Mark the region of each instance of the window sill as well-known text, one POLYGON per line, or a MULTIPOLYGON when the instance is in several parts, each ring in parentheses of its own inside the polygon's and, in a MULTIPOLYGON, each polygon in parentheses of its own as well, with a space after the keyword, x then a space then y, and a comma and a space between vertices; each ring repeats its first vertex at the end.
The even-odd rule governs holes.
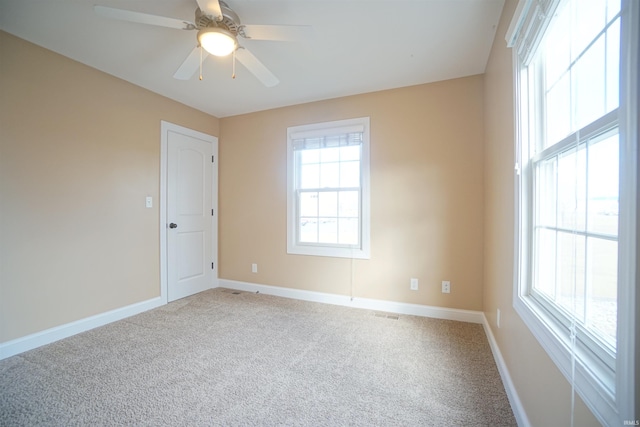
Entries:
POLYGON ((324 246, 300 245, 289 245, 287 249, 288 254, 300 255, 317 256, 360 259, 370 259, 370 254, 368 249, 350 248, 344 248, 324 246))

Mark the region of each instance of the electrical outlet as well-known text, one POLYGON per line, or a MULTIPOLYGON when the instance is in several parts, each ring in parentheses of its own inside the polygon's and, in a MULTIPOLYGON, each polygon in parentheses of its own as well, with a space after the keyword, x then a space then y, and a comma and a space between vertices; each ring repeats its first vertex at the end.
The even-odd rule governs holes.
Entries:
POLYGON ((258 267, 256 263, 254 263, 251 265, 251 269, 252 273, 257 273, 258 271, 258 267))
POLYGON ((418 290, 418 288, 419 282, 417 278, 411 278, 410 281, 410 289, 413 290, 418 290))
POLYGON ((497 312, 496 323, 498 328, 502 327, 501 326, 501 312, 499 308, 498 307, 497 312))
POLYGON ((451 289, 451 286, 450 281, 442 281, 442 293, 450 293, 451 289))

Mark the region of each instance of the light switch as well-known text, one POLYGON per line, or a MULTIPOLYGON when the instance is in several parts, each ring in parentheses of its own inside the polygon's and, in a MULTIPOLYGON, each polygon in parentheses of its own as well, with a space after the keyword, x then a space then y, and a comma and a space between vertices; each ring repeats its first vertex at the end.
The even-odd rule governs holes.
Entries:
POLYGON ((147 196, 145 200, 145 204, 146 208, 152 208, 153 205, 152 198, 151 196, 147 196))

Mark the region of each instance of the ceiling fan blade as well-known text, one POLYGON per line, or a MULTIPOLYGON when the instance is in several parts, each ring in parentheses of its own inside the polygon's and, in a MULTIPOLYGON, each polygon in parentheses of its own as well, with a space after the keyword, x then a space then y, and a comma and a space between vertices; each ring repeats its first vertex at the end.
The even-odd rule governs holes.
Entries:
POLYGON ((223 19, 222 9, 218 0, 197 0, 198 5, 201 11, 207 15, 211 17, 216 21, 222 21, 223 19))
MULTIPOLYGON (((195 47, 187 57, 185 60, 174 74, 173 77, 180 80, 189 80, 194 74, 198 70, 200 63, 200 57, 201 51, 200 47, 195 47)), ((202 61, 204 61, 209 54, 203 50, 202 53, 202 61)))
POLYGON ((249 51, 245 48, 238 48, 236 52, 236 59, 242 64, 267 87, 271 87, 275 86, 279 83, 279 79, 267 69, 265 65, 260 61, 249 51))
POLYGON ((291 25, 244 25, 243 28, 245 36, 250 39, 259 40, 286 41, 303 41, 310 40, 313 35, 313 26, 291 25))
POLYGON ((194 23, 188 21, 143 13, 121 9, 118 9, 105 6, 96 5, 94 8, 95 13, 105 17, 133 22, 159 26, 187 30, 191 30, 196 28, 194 23))

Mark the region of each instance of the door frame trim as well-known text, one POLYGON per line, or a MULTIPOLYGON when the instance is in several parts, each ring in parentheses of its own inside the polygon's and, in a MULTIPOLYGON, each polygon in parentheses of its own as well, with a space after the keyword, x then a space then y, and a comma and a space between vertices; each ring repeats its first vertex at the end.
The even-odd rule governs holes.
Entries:
POLYGON ((212 179, 212 207, 214 211, 212 228, 213 254, 216 263, 213 274, 213 281, 211 284, 211 288, 217 287, 218 279, 218 242, 217 238, 218 232, 218 187, 217 183, 218 179, 218 138, 213 136, 162 120, 161 119, 160 180, 159 207, 160 211, 159 224, 160 250, 160 298, 164 305, 168 303, 167 236, 167 185, 168 163, 168 133, 172 131, 213 143, 212 144, 212 149, 215 161, 213 164, 212 179))

